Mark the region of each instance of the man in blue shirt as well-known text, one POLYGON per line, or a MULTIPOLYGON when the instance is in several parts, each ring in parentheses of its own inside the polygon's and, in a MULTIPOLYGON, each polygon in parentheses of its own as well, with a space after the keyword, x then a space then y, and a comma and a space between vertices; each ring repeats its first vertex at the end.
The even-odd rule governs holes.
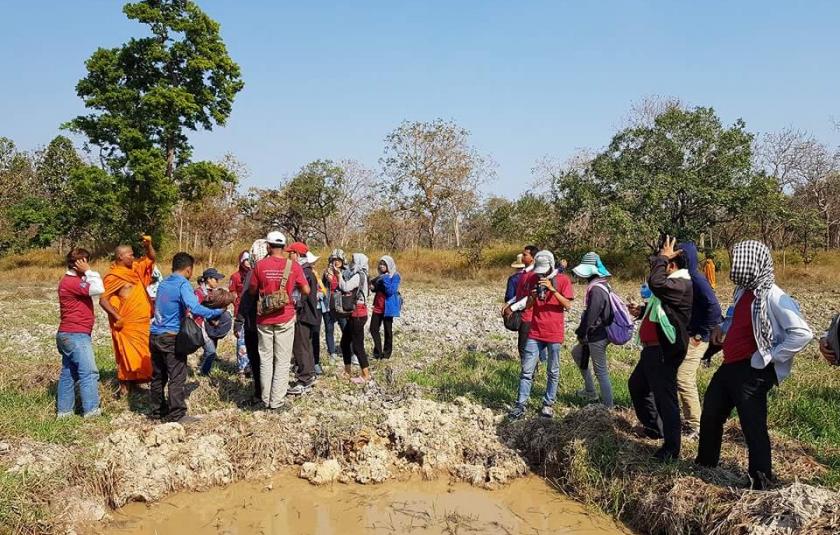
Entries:
POLYGON ((157 419, 165 419, 183 424, 190 423, 198 419, 187 415, 185 384, 187 375, 187 355, 175 353, 176 337, 180 330, 182 320, 188 309, 192 315, 212 319, 217 317, 224 311, 220 309, 210 309, 200 304, 189 282, 193 272, 194 258, 186 252, 180 252, 174 255, 172 262, 172 274, 160 283, 157 292, 154 314, 150 330, 150 346, 152 358, 153 373, 150 388, 151 400, 154 407, 150 417, 157 419), (168 384, 169 394, 168 404, 164 395, 164 387, 168 384))

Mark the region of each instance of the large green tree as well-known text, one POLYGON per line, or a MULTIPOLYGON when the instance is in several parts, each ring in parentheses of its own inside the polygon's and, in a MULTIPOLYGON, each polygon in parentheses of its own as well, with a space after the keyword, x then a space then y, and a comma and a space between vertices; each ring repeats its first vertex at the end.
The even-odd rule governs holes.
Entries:
POLYGON ((616 133, 607 148, 593 159, 590 164, 558 175, 554 185, 562 220, 573 227, 589 229, 580 238, 608 233, 616 238, 606 240, 610 245, 629 246, 651 245, 661 231, 687 239, 695 239, 712 226, 734 219, 749 192, 754 177, 751 146, 753 138, 740 119, 727 128, 711 108, 685 109, 671 105, 650 123, 633 126, 616 133))
POLYGON ((98 48, 86 62, 87 74, 76 86, 77 93, 92 113, 76 117, 65 125, 72 130, 87 136, 90 144, 96 147, 102 164, 117 180, 126 214, 121 234, 132 237, 140 230, 160 235, 178 199, 177 168, 190 162, 192 148, 187 132, 226 124, 235 96, 243 87, 239 67, 230 57, 219 32, 219 24, 208 16, 192 0, 142 0, 125 4, 123 11, 129 19, 148 25, 151 35, 132 39, 117 48, 98 48))

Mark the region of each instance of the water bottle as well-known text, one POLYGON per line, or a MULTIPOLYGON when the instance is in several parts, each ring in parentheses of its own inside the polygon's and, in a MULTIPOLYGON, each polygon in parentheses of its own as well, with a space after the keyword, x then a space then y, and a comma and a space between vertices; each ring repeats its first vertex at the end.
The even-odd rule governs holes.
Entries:
POLYGON ((652 296, 652 292, 649 287, 647 283, 648 282, 646 282, 641 285, 640 290, 640 295, 643 300, 647 300, 651 298, 652 296))

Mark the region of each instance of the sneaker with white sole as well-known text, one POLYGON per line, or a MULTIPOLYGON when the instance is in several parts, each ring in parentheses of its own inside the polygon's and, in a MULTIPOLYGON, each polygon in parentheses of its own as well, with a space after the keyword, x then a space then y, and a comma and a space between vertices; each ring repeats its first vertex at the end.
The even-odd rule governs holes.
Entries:
POLYGON ((548 405, 544 405, 540 411, 538 416, 545 418, 553 418, 554 414, 553 407, 548 405))
POLYGON ((524 405, 516 404, 509 412, 507 416, 509 419, 514 420, 520 419, 524 416, 525 410, 524 405))
POLYGON ((84 414, 83 413, 83 418, 93 418, 101 416, 102 414, 101 408, 96 408, 84 414))
POLYGON ((313 388, 314 381, 307 384, 302 382, 298 382, 293 386, 288 389, 287 394, 288 395, 296 396, 305 394, 313 388))

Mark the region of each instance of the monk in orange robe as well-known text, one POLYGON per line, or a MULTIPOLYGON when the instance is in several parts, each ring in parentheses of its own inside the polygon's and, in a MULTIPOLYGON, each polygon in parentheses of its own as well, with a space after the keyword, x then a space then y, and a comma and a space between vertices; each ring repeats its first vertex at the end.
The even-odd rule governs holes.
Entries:
POLYGON ((127 394, 130 385, 150 381, 152 374, 151 356, 149 343, 150 331, 150 322, 153 310, 147 287, 151 282, 156 255, 150 236, 143 236, 143 242, 146 255, 139 260, 135 259, 131 246, 121 245, 115 249, 114 262, 104 278, 105 293, 100 298, 100 305, 108 313, 111 330, 121 396, 127 394))
POLYGON ((710 254, 706 254, 706 259, 704 263, 704 274, 713 289, 716 289, 716 267, 714 259, 710 254))

